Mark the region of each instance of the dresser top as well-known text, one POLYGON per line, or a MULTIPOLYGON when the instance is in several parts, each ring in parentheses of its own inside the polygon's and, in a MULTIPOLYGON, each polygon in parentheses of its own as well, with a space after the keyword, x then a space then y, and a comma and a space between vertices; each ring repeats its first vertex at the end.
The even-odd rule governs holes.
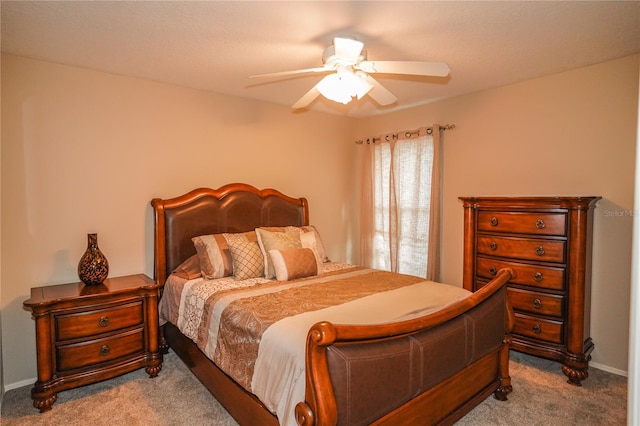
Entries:
POLYGON ((548 209, 561 208, 567 209, 576 208, 589 208, 594 207, 597 202, 602 197, 598 196, 531 196, 517 197, 495 196, 482 196, 480 197, 459 197, 463 202, 464 207, 481 207, 522 208, 522 209, 531 208, 550 208, 548 209))
POLYGON ((31 298, 23 302, 24 306, 31 307, 42 305, 47 305, 71 299, 85 298, 95 297, 101 295, 111 295, 129 292, 144 288, 152 288, 156 285, 155 281, 144 274, 138 274, 120 277, 107 278, 103 284, 88 286, 81 282, 70 283, 57 285, 35 287, 31 289, 31 298))

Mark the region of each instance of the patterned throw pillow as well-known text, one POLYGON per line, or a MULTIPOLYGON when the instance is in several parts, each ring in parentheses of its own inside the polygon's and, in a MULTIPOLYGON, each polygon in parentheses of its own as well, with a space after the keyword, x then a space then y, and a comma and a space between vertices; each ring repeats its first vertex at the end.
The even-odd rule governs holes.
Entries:
POLYGON ((326 254, 326 251, 318 230, 314 225, 307 225, 303 226, 270 227, 263 227, 257 228, 272 232, 281 232, 294 233, 299 232, 301 239, 303 248, 304 247, 312 248, 309 244, 305 245, 305 242, 313 242, 313 248, 317 253, 320 257, 322 262, 326 263, 331 261, 326 254))
POLYGON ((248 240, 237 236, 237 234, 223 234, 227 240, 228 247, 231 255, 235 280, 243 280, 260 277, 264 276, 264 263, 262 253, 257 242, 248 240))
MULTIPOLYGON (((195 237, 192 239, 199 259, 202 276, 207 279, 216 279, 234 275, 231 253, 230 253, 227 240, 223 234, 212 234, 195 237)), ((249 232, 234 234, 227 234, 236 236, 243 241, 258 241, 254 230, 249 232)))
POLYGON ((269 250, 269 255, 274 268, 276 279, 279 281, 287 281, 295 279, 318 275, 321 271, 322 265, 318 256, 311 248, 301 248, 299 249, 269 250))
POLYGON ((294 227, 288 227, 285 229, 294 228, 298 228, 301 232, 301 238, 303 247, 308 247, 314 249, 320 257, 323 263, 329 262, 330 260, 326 254, 326 251, 318 230, 314 225, 306 225, 308 226, 294 227), (309 245, 305 245, 305 241, 313 241, 313 247, 309 245))
POLYGON ((256 232, 259 246, 262 253, 264 265, 264 274, 266 278, 271 279, 275 278, 275 272, 268 253, 271 250, 278 250, 298 248, 302 248, 300 237, 300 231, 296 228, 290 227, 293 229, 284 230, 284 232, 274 232, 259 228, 255 230, 256 232))

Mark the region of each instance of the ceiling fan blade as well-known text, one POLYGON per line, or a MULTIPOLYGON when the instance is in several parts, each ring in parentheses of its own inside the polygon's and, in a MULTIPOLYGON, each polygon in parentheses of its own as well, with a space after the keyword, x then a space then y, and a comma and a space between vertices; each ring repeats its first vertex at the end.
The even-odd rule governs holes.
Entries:
POLYGON ((450 71, 448 64, 441 62, 398 61, 363 61, 356 67, 363 71, 369 73, 401 74, 444 77, 448 75, 450 71))
POLYGON ((305 69, 294 70, 286 71, 271 73, 256 75, 249 76, 249 78, 267 78, 284 76, 311 73, 327 72, 334 71, 333 67, 324 66, 324 67, 311 68, 305 69))
POLYGON ((307 106, 320 95, 320 92, 318 91, 317 86, 314 86, 295 103, 292 106, 293 109, 298 109, 303 108, 307 106))
POLYGON ((354 39, 339 37, 335 37, 334 40, 335 56, 344 60, 356 62, 358 58, 364 47, 364 43, 354 39))
POLYGON ((388 105, 393 103, 397 101, 397 97, 390 92, 373 78, 371 76, 367 76, 365 80, 374 87, 367 93, 379 104, 382 105, 388 105))

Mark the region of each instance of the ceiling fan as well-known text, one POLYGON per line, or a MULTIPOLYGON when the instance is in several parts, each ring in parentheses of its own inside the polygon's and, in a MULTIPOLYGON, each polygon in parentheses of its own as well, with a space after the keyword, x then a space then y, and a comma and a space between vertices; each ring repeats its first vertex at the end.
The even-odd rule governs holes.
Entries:
POLYGON ((325 49, 323 56, 323 66, 319 67, 279 72, 250 76, 249 78, 266 78, 315 73, 331 73, 325 77, 298 100, 292 107, 296 109, 306 107, 320 95, 337 102, 347 104, 355 96, 358 100, 367 94, 381 105, 388 105, 397 101, 397 97, 369 75, 374 73, 446 77, 450 70, 448 64, 441 62, 399 61, 368 61, 363 42, 347 37, 335 37, 332 45, 325 49))

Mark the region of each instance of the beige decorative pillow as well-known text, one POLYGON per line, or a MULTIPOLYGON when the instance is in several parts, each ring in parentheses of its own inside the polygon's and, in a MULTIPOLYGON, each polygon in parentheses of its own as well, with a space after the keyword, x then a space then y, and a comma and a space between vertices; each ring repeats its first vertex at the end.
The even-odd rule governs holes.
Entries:
POLYGON ((306 226, 296 227, 286 227, 289 228, 296 228, 301 231, 301 238, 303 242, 303 247, 307 247, 304 244, 304 240, 302 237, 305 236, 309 239, 315 239, 315 249, 320 257, 322 262, 325 263, 330 261, 326 254, 326 251, 319 232, 315 226, 311 225, 306 226))
POLYGON ((266 278, 271 279, 275 278, 275 272, 271 263, 271 260, 268 254, 269 250, 280 250, 294 248, 302 248, 300 237, 300 230, 294 227, 289 227, 292 229, 283 229, 283 231, 277 232, 269 231, 263 228, 255 228, 259 246, 263 256, 264 268, 264 274, 266 278))
POLYGON ((189 280, 197 278, 202 276, 199 259, 197 253, 187 259, 172 271, 172 273, 185 279, 189 280))
MULTIPOLYGON (((192 238, 199 259, 202 276, 207 279, 215 279, 233 275, 233 264, 227 241, 223 234, 212 234, 192 238)), ((244 241, 258 241, 254 230, 245 233, 231 234, 236 235, 244 241)))
POLYGON ((225 237, 230 236, 227 241, 229 250, 231 254, 235 280, 242 280, 264 276, 264 265, 262 253, 257 242, 245 240, 241 238, 235 238, 229 234, 224 234, 225 237))
POLYGON ((322 266, 319 262, 319 257, 309 248, 301 248, 297 249, 269 250, 269 255, 272 262, 277 281, 287 281, 300 278, 317 275, 320 273, 322 266))

